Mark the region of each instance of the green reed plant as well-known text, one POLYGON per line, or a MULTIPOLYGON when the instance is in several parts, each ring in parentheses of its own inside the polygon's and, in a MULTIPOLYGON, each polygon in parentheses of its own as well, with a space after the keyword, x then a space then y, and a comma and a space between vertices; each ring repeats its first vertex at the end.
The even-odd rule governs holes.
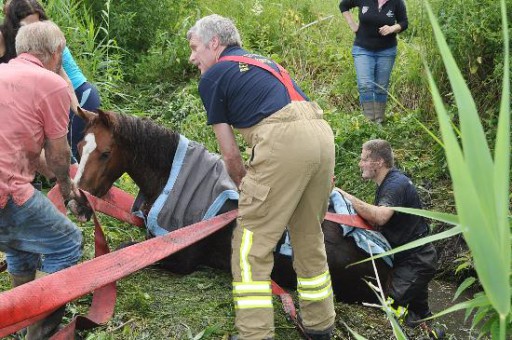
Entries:
MULTIPOLYGON (((434 35, 445 65, 459 113, 460 129, 460 145, 432 75, 428 73, 429 80, 437 113, 449 168, 452 177, 457 213, 454 217, 471 251, 476 271, 484 292, 471 301, 463 304, 466 309, 493 307, 499 317, 490 328, 493 338, 505 339, 511 316, 511 228, 509 218, 510 158, 510 98, 509 39, 505 1, 501 0, 501 6, 504 50, 504 67, 502 93, 499 120, 494 151, 494 159, 487 143, 485 134, 472 96, 455 62, 429 4, 425 5, 434 30, 434 35)), ((424 215, 436 219, 437 213, 429 213, 424 215)))
POLYGON ((427 73, 441 132, 442 140, 452 181, 457 214, 452 214, 405 208, 394 208, 395 210, 419 215, 455 225, 452 229, 399 247, 388 253, 394 253, 413 248, 426 243, 462 233, 471 253, 478 279, 469 277, 460 286, 455 295, 455 299, 467 288, 478 281, 483 288, 483 292, 475 294, 472 300, 457 304, 438 314, 438 316, 465 308, 467 317, 475 311, 471 327, 481 326, 480 330, 481 334, 490 333, 493 339, 505 339, 510 333, 512 317, 511 308, 511 223, 509 207, 510 203, 510 90, 509 37, 505 1, 501 0, 501 10, 504 51, 503 78, 500 111, 493 156, 488 144, 475 102, 463 77, 453 57, 435 16, 428 2, 426 4, 427 13, 433 28, 434 36, 443 60, 458 111, 459 130, 452 121, 431 73, 427 67, 427 73))

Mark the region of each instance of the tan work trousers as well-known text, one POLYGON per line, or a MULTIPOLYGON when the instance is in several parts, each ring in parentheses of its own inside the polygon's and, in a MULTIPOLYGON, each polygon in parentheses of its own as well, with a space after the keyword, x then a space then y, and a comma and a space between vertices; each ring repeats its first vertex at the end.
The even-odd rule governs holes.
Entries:
POLYGON ((270 276, 273 266, 273 251, 287 226, 294 252, 293 265, 298 277, 298 288, 301 317, 306 330, 316 333, 328 330, 333 327, 335 315, 332 290, 321 225, 328 206, 328 198, 331 190, 334 167, 334 138, 331 128, 323 118, 323 112, 315 102, 293 102, 251 128, 239 129, 252 151, 247 166, 247 173, 240 186, 239 213, 238 223, 232 238, 232 260, 233 290, 236 314, 235 324, 238 330, 240 339, 258 340, 272 338, 274 334, 272 297, 270 286, 270 276))

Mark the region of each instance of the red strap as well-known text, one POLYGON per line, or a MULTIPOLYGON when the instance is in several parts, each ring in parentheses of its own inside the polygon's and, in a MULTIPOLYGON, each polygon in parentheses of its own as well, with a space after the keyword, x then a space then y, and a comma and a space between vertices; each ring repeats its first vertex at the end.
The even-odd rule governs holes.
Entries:
MULTIPOLYGON (((106 322, 112 317, 114 310, 116 295, 116 285, 114 281, 94 291, 91 308, 87 316, 78 316, 74 318, 72 322, 53 336, 52 339, 65 339, 69 340, 74 339, 75 329, 78 324, 80 329, 84 329, 93 327, 106 322)), ((109 249, 107 244, 100 224, 94 212, 93 217, 95 225, 95 256, 97 257, 108 253, 109 249)), ((45 317, 50 312, 46 312, 35 316, 31 315, 29 311, 23 320, 0 330, 0 337, 14 332, 31 324, 40 319, 45 317)), ((61 212, 65 213, 64 203, 60 194, 59 187, 55 186, 49 193, 49 197, 61 212)), ((49 311, 63 304, 51 301, 55 305, 49 311)), ((87 193, 83 192, 86 198, 90 202, 91 196, 87 193)))
MULTIPOLYGON (((95 290, 93 294, 91 306, 86 316, 77 315, 71 322, 51 337, 51 340, 71 340, 75 339, 75 329, 91 329, 107 322, 113 315, 117 293, 116 288, 116 280, 102 287, 95 290)), ((89 205, 93 207, 93 219, 95 226, 95 258, 109 253, 110 251, 104 234, 101 225, 98 221, 93 202, 96 202, 95 197, 84 191, 81 191, 88 201, 89 205)), ((51 190, 60 190, 55 187, 51 190)), ((60 197, 60 201, 63 199, 60 197)))
MULTIPOLYGON (((134 201, 133 196, 116 187, 112 187, 102 198, 99 198, 88 194, 89 203, 94 211, 98 211, 120 220, 142 228, 145 227, 143 219, 140 218, 134 215, 130 211, 134 201)), ((47 196, 57 208, 60 211, 65 214, 67 212, 57 186, 55 186, 48 192, 47 196)))
POLYGON ((283 309, 286 314, 287 319, 295 324, 300 334, 306 339, 310 339, 306 332, 306 331, 300 319, 298 318, 293 300, 290 294, 286 292, 283 288, 278 285, 275 281, 271 280, 272 292, 275 295, 279 296, 283 305, 283 309))
POLYGON ((370 230, 376 230, 372 226, 368 224, 365 220, 358 215, 339 214, 327 212, 325 218, 327 220, 337 223, 342 224, 353 227, 370 230))
POLYGON ((274 62, 274 63, 278 68, 280 73, 267 64, 259 60, 251 58, 244 56, 224 56, 219 59, 219 62, 224 61, 231 61, 236 62, 243 63, 255 66, 266 70, 276 77, 286 88, 289 94, 292 101, 303 101, 305 100, 297 91, 294 86, 291 78, 288 72, 279 64, 274 62))
MULTIPOLYGON (((76 265, 15 288, 0 294, 0 337, 5 336, 23 327, 28 319, 36 318, 41 319, 50 311, 92 291, 97 291, 102 287, 149 265, 182 249, 208 236, 224 227, 236 218, 238 211, 233 210, 208 220, 199 222, 168 234, 148 240, 76 265), (17 329, 12 326, 22 326, 17 329), (45 295, 44 292, 53 292, 45 295)), ((86 319, 95 321, 105 319, 109 311, 105 312, 95 308, 96 304, 93 296, 93 309, 86 319)), ((76 320, 77 326, 84 324, 90 325, 89 321, 76 320)), ((98 306, 105 303, 98 298, 98 306)), ((112 307, 114 300, 107 298, 112 307)), ((65 331, 69 336, 73 336, 73 332, 65 331)), ((66 335, 61 339, 67 339, 66 335)))
MULTIPOLYGON (((103 232, 95 214, 93 214, 95 229, 96 259, 86 262, 16 288, 0 295, 0 337, 10 334, 44 317, 51 311, 67 302, 94 290, 91 307, 87 316, 78 316, 68 325, 51 338, 73 340, 75 329, 90 329, 107 322, 113 315, 116 296, 115 281, 163 258, 222 228, 236 218, 237 211, 234 210, 210 220, 200 222, 175 232, 130 247, 129 251, 124 249, 110 254, 103 232), (34 309, 33 300, 25 301, 25 297, 35 295, 42 299, 34 309), (151 254, 155 257, 139 256, 136 251, 146 253, 148 249, 152 249, 151 254), (175 247, 168 248, 167 237, 176 243, 175 247), (39 293, 52 290, 52 299, 39 293), (213 230, 202 230, 206 224, 213 230), (78 287, 70 291, 65 289, 74 286, 78 287), (105 269, 105 275, 101 276, 101 269, 105 269), (103 280, 97 280, 100 275, 103 280), (8 304, 3 301, 13 302, 8 304), (154 249, 155 246, 162 249, 154 249), (188 232, 194 235, 189 236, 188 232)), ((137 226, 143 226, 143 221, 129 213, 133 200, 132 196, 114 186, 104 198, 100 199, 83 192, 92 208, 137 226)), ((273 293, 280 296, 285 311, 301 333, 306 337, 304 328, 297 316, 291 296, 274 282, 272 282, 273 293)), ((334 222, 367 229, 373 229, 357 215, 343 215, 327 213, 325 218, 334 222)), ((61 211, 65 213, 65 208, 57 185, 47 195, 61 211)))

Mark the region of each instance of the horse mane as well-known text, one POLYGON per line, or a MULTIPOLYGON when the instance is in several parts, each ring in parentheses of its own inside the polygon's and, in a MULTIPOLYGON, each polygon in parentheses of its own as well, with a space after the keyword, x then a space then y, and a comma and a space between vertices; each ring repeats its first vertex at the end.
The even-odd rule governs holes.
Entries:
POLYGON ((115 124, 114 131, 115 138, 123 144, 130 145, 131 149, 130 152, 136 157, 140 157, 144 159, 134 159, 134 164, 145 164, 150 167, 157 168, 165 167, 170 169, 179 141, 179 134, 157 124, 152 120, 148 118, 140 118, 128 115, 124 115, 118 114, 118 124, 115 124))
MULTIPOLYGON (((159 125, 149 118, 144 118, 112 112, 108 112, 108 114, 113 114, 116 118, 112 121, 111 128, 115 139, 119 145, 126 146, 126 149, 130 154, 133 164, 147 166, 156 169, 170 169, 179 141, 179 133, 173 131, 159 125)), ((93 124, 99 119, 96 119, 91 123, 93 124)))

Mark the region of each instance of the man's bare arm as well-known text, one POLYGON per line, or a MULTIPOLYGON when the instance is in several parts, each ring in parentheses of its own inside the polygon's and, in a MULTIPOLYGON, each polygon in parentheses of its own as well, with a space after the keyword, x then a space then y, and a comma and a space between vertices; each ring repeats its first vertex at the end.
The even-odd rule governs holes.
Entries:
POLYGON ((39 163, 38 165, 37 172, 44 176, 47 180, 50 180, 55 179, 55 176, 51 170, 49 169, 46 160, 45 151, 44 148, 41 152, 39 159, 39 163))
POLYGON ((237 145, 233 130, 231 126, 225 123, 221 123, 219 124, 214 124, 213 129, 215 133, 228 173, 238 188, 240 185, 242 178, 245 176, 246 172, 238 145, 237 145))
POLYGON ((45 143, 45 155, 47 167, 54 174, 58 184, 59 184, 61 193, 65 201, 76 197, 72 193, 75 189, 69 176, 69 171, 71 152, 66 138, 68 137, 64 136, 56 139, 47 139, 45 143))
POLYGON ((352 195, 347 193, 341 189, 337 188, 335 189, 351 202, 354 208, 359 215, 373 226, 380 227, 387 223, 391 218, 394 212, 394 210, 388 207, 382 206, 376 206, 365 202, 352 195))

